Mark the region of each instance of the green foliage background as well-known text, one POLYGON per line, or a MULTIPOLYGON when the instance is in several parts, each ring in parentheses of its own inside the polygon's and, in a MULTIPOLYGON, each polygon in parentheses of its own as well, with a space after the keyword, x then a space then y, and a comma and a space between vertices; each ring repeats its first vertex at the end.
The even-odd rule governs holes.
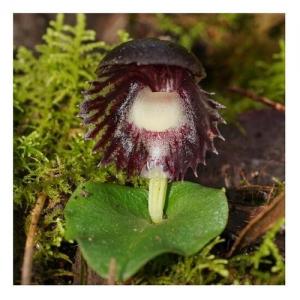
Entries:
MULTIPOLYGON (((51 283, 72 283, 71 263, 74 258, 75 246, 64 240, 64 228, 63 209, 70 195, 77 185, 87 180, 108 181, 126 185, 126 177, 115 170, 114 166, 105 169, 96 167, 100 157, 92 155, 92 142, 86 142, 82 139, 84 130, 78 117, 78 105, 82 100, 81 91, 88 86, 87 81, 94 79, 94 72, 106 52, 115 46, 96 40, 94 31, 86 29, 86 20, 84 15, 78 15, 75 26, 65 24, 63 15, 59 15, 50 24, 43 38, 43 44, 37 46, 34 51, 21 47, 15 50, 14 75, 14 231, 15 244, 14 249, 15 283, 19 283, 21 263, 25 236, 28 224, 28 216, 40 192, 47 193, 47 201, 40 221, 34 258, 34 283, 40 284, 51 283)), ((228 94, 225 89, 232 83, 254 89, 257 93, 281 102, 284 101, 284 39, 281 28, 274 28, 280 32, 265 40, 250 32, 254 23, 254 15, 231 14, 207 15, 192 24, 186 26, 177 23, 174 16, 160 14, 156 16, 161 33, 168 34, 184 46, 196 52, 200 41, 208 50, 204 58, 208 76, 204 83, 205 88, 216 93, 216 99, 228 107, 225 113, 225 119, 235 121, 238 113, 253 108, 261 108, 259 104, 228 94)), ((237 257, 227 260, 216 257, 210 251, 219 240, 214 241, 194 257, 184 258, 173 256, 159 258, 148 264, 131 282, 139 284, 233 284, 267 284, 284 282, 284 269, 283 258, 279 255, 273 242, 275 233, 267 235, 260 248, 249 257, 237 257), (260 269, 260 263, 268 256, 268 263, 264 265, 264 273, 260 269)), ((130 39, 129 33, 121 31, 119 35, 120 43, 130 39)), ((130 183, 136 185, 142 185, 146 183, 134 177, 130 183)))

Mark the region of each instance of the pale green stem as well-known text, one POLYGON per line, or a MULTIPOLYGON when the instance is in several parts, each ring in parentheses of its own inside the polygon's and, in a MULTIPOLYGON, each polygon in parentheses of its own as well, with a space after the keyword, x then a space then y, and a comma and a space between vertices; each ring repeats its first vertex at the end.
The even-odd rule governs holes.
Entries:
POLYGON ((157 174, 153 176, 155 177, 150 177, 149 186, 148 204, 148 208, 151 219, 154 223, 158 223, 162 222, 163 218, 163 212, 166 196, 168 180, 161 172, 160 174, 157 174))

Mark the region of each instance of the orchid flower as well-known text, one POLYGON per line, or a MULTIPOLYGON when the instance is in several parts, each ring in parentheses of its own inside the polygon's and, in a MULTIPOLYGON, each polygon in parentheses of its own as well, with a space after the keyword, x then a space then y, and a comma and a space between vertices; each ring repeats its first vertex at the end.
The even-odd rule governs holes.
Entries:
POLYGON ((218 123, 224 122, 217 110, 224 107, 210 98, 210 94, 201 89, 198 83, 205 75, 202 65, 198 59, 184 48, 172 42, 149 38, 126 42, 113 49, 101 62, 97 71, 97 80, 91 82, 90 88, 84 92, 85 98, 80 108, 80 112, 85 124, 92 126, 85 136, 86 139, 96 139, 94 151, 102 151, 101 165, 106 165, 114 162, 119 170, 125 171, 128 176, 137 175, 149 178, 149 194, 148 205, 150 217, 155 224, 162 221, 168 181, 183 179, 188 168, 192 168, 196 174, 198 163, 205 164, 205 158, 207 149, 217 154, 213 141, 215 137, 223 138, 217 127, 218 123))

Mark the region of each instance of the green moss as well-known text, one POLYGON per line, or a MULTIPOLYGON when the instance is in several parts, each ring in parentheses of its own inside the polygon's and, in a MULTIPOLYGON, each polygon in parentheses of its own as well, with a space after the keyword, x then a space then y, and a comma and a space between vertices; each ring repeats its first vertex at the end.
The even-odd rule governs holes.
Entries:
MULTIPOLYGON (((267 232, 257 250, 248 254, 238 255, 230 259, 229 264, 229 269, 231 269, 232 277, 232 283, 237 284, 285 284, 285 267, 284 260, 275 242, 276 236, 284 224, 284 220, 280 218, 271 230, 267 232)), ((229 283, 231 283, 230 279, 229 283)))
POLYGON ((263 61, 257 61, 256 65, 261 75, 260 78, 254 79, 250 82, 250 87, 256 91, 260 95, 262 95, 279 102, 284 102, 285 92, 285 42, 283 39, 279 41, 280 48, 278 53, 273 54, 273 59, 271 63, 267 63, 263 61), (262 77, 265 80, 261 80, 262 77))
MULTIPOLYGON (((70 261, 68 257, 60 251, 64 233, 63 208, 69 196, 76 186, 82 182, 90 179, 104 182, 108 180, 125 184, 125 176, 117 171, 114 166, 105 169, 96 167, 100 158, 92 154, 92 143, 84 142, 83 137, 84 129, 81 125, 78 116, 78 105, 82 100, 81 91, 87 86, 87 81, 93 79, 95 70, 106 52, 112 48, 103 42, 95 42, 95 32, 85 28, 85 15, 78 15, 76 25, 72 27, 64 23, 63 15, 58 15, 55 21, 51 21, 50 26, 43 38, 44 44, 36 46, 37 55, 23 47, 17 49, 14 64, 14 193, 15 210, 25 210, 25 218, 35 203, 38 193, 42 191, 46 193, 48 198, 39 229, 37 247, 35 254, 35 263, 43 265, 45 269, 49 268, 59 260, 70 261)), ((42 283, 45 279, 44 274, 38 274, 44 271, 40 269, 35 272, 37 281, 39 277, 42 283)), ((128 40, 129 36, 121 32, 120 36, 122 41, 128 40)), ((134 178, 132 183, 137 184, 141 183, 138 179, 134 178)))

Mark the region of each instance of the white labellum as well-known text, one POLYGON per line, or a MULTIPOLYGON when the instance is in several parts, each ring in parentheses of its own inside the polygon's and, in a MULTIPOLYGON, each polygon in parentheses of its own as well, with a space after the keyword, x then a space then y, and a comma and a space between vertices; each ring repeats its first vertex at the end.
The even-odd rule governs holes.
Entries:
POLYGON ((155 132, 162 132, 172 128, 176 128, 181 126, 185 122, 185 117, 181 103, 179 94, 175 92, 153 92, 147 87, 140 91, 137 95, 135 100, 129 112, 128 121, 133 123, 136 127, 150 131, 155 132))

